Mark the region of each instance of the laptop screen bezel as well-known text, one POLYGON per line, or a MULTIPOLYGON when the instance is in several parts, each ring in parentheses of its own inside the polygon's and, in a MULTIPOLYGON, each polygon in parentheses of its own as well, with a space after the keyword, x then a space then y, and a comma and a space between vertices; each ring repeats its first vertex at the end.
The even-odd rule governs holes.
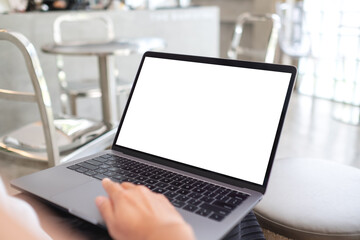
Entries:
POLYGON ((263 193, 265 193, 276 152, 281 133, 290 99, 291 94, 294 86, 296 75, 296 68, 293 66, 245 61, 215 58, 167 53, 153 52, 149 51, 144 54, 142 58, 127 102, 116 133, 112 147, 112 150, 120 152, 138 158, 187 172, 239 187, 251 189, 263 193), (255 69, 289 73, 291 74, 291 76, 279 122, 267 167, 264 179, 262 185, 250 182, 214 172, 189 165, 172 160, 142 152, 122 146, 116 144, 122 125, 126 116, 127 110, 135 89, 144 61, 146 57, 150 57, 175 60, 186 61, 201 63, 220 65, 255 69))

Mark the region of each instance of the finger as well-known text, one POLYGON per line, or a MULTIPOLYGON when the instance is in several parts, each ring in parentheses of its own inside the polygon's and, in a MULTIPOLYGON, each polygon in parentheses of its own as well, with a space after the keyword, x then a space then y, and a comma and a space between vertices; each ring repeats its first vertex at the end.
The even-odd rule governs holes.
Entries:
POLYGON ((124 182, 120 184, 122 188, 123 187, 125 189, 130 189, 135 187, 138 186, 134 184, 129 182, 124 182))
POLYGON ((109 196, 113 193, 117 191, 121 190, 121 189, 120 185, 114 182, 107 178, 104 178, 102 181, 102 185, 105 190, 108 194, 109 196))
POLYGON ((107 178, 105 178, 104 180, 103 178, 102 184, 109 197, 112 202, 116 202, 115 198, 116 199, 119 198, 124 189, 122 187, 120 184, 114 182, 107 178))
POLYGON ((101 196, 100 196, 95 199, 95 202, 99 210, 101 215, 105 221, 106 223, 111 222, 112 222, 113 216, 113 212, 112 205, 109 199, 105 197, 101 196))

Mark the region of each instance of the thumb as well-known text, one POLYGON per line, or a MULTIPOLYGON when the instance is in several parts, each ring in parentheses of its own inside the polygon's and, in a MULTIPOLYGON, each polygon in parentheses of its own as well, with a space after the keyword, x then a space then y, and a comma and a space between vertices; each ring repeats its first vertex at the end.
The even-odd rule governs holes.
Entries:
POLYGON ((95 202, 101 214, 103 219, 104 219, 106 223, 111 222, 111 220, 113 216, 113 211, 112 206, 110 200, 106 197, 100 196, 95 199, 95 202))

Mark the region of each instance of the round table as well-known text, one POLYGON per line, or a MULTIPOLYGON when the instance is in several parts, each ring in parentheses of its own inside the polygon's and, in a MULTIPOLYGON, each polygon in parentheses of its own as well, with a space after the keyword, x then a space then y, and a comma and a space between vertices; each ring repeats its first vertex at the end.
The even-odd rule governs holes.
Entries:
POLYGON ((42 48, 42 52, 53 54, 81 56, 94 56, 98 57, 100 86, 102 94, 102 104, 103 122, 112 127, 116 126, 118 121, 117 110, 115 78, 113 74, 114 64, 113 55, 126 56, 133 54, 141 54, 147 51, 163 49, 165 46, 164 40, 157 38, 146 37, 148 38, 141 38, 117 40, 106 42, 84 43, 76 42, 69 44, 58 45, 53 43, 44 45, 42 48))

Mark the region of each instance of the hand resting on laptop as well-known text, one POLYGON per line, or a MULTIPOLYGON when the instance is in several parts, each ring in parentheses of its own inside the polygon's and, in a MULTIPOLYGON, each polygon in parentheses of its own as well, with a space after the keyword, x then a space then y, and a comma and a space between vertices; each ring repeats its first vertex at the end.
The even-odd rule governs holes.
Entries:
POLYGON ((171 204, 166 197, 161 194, 154 193, 144 186, 138 186, 131 183, 124 183, 120 184, 112 182, 111 180, 106 178, 102 182, 104 188, 108 194, 108 197, 100 196, 96 198, 96 203, 107 226, 110 235, 115 239, 143 239, 150 240, 155 239, 159 240, 164 239, 169 239, 169 235, 173 239, 195 239, 193 232, 190 226, 186 223, 182 217, 171 204))

